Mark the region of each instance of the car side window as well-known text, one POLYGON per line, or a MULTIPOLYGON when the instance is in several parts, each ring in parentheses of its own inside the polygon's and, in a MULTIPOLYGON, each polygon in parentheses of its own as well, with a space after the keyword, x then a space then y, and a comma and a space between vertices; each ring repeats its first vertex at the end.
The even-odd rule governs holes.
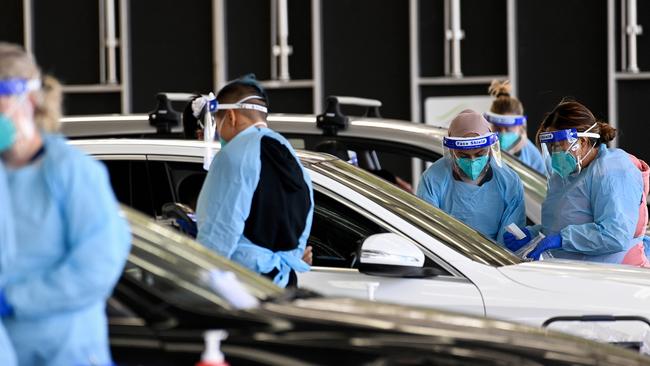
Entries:
POLYGON ((314 254, 313 265, 320 266, 346 268, 353 268, 357 266, 359 247, 367 237, 374 234, 388 232, 384 228, 340 202, 318 191, 314 191, 315 206, 311 234, 307 244, 312 246, 314 254))
POLYGON ((147 162, 144 160, 110 160, 106 159, 102 161, 106 166, 108 170, 112 187, 118 201, 149 215, 153 215, 155 211, 153 205, 149 179, 147 172, 147 162))

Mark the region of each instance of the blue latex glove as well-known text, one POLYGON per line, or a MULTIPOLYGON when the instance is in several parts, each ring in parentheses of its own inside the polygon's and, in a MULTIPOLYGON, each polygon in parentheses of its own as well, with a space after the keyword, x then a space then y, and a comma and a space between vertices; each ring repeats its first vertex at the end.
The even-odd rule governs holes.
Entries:
POLYGON ((503 238, 505 246, 511 251, 514 252, 518 250, 528 243, 532 240, 532 236, 530 232, 526 227, 521 230, 525 233, 526 237, 518 241, 512 233, 506 232, 504 233, 503 238))
POLYGON ((545 238, 538 244, 534 250, 526 256, 534 260, 539 260, 541 254, 547 250, 558 249, 562 248, 562 237, 559 233, 554 235, 550 235, 545 238))
POLYGON ((8 316, 13 315, 13 307, 8 303, 5 295, 4 290, 0 289, 0 317, 4 317, 8 316))

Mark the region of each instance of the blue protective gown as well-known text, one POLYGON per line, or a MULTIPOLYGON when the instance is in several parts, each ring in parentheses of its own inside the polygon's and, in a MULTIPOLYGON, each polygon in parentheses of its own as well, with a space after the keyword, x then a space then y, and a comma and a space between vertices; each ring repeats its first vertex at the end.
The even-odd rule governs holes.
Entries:
POLYGON ((417 196, 437 207, 488 237, 503 244, 503 235, 508 224, 514 223, 521 227, 525 225, 525 212, 523 186, 517 174, 506 166, 498 167, 491 158, 492 177, 480 186, 454 179, 452 168, 452 161, 448 156, 438 160, 423 173, 417 191, 417 196))
POLYGON ((207 247, 257 273, 270 273, 276 268, 279 272, 273 281, 283 287, 287 285, 290 271, 305 272, 310 267, 301 260, 311 228, 313 213, 313 190, 309 174, 301 165, 293 149, 285 138, 270 129, 251 126, 234 137, 214 158, 203 186, 197 204, 198 241, 207 247), (245 222, 250 213, 252 200, 260 179, 261 168, 260 141, 266 136, 275 139, 288 149, 300 166, 304 180, 309 190, 310 206, 303 231, 299 238, 297 248, 291 250, 275 252, 254 243, 244 235, 245 222))
POLYGON ((545 176, 547 173, 545 163, 539 150, 532 141, 528 140, 524 146, 517 156, 519 160, 532 168, 545 176))
POLYGON ((640 171, 632 163, 627 153, 619 149, 608 149, 604 144, 599 147, 598 156, 579 175, 572 175, 564 179, 554 173, 549 180, 547 197, 542 205, 542 231, 545 235, 562 234, 562 250, 555 250, 551 253, 556 257, 606 263, 620 263, 629 249, 643 240, 643 238, 633 238, 639 215, 639 207, 642 197, 643 184, 640 171))
POLYGON ((40 158, 24 167, 7 172, 12 204, 9 210, 13 214, 18 244, 15 259, 11 264, 4 291, 7 300, 14 310, 14 315, 4 318, 3 322, 13 343, 20 365, 111 365, 105 304, 124 266, 130 247, 130 236, 127 222, 120 216, 118 205, 111 188, 106 169, 99 163, 70 146, 61 136, 44 134, 44 153, 40 158))
MULTIPOLYGON (((8 266, 15 257, 15 243, 13 218, 9 211, 5 209, 0 216, 0 288, 4 286, 8 266)), ((4 365, 13 366, 17 364, 12 344, 5 331, 4 325, 0 321, 0 365, 4 365)), ((4 166, 0 161, 0 201, 6 205, 5 208, 11 204, 11 198, 8 191, 8 184, 4 166)))

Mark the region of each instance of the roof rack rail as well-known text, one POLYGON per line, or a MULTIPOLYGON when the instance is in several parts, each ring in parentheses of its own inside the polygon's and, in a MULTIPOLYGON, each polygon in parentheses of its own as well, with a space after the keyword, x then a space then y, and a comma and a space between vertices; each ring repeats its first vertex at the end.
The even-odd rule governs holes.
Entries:
POLYGON ((327 104, 324 113, 317 116, 317 127, 323 130, 325 135, 335 136, 339 130, 345 130, 349 124, 349 118, 341 112, 340 107, 342 105, 348 105, 352 106, 367 107, 363 117, 368 117, 381 118, 379 109, 382 105, 381 101, 373 99, 345 96, 330 96, 326 98, 327 104))

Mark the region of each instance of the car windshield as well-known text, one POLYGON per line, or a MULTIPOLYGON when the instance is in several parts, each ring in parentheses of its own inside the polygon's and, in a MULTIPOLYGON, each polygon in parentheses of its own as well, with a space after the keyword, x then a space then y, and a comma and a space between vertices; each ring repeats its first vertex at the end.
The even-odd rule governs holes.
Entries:
POLYGON ((352 165, 339 160, 332 160, 312 165, 310 168, 350 187, 389 210, 430 235, 439 239, 455 250, 475 261, 493 266, 503 266, 519 263, 523 261, 498 244, 439 209, 412 195, 400 189, 388 182, 352 165))
POLYGON ((251 272, 218 255, 187 237, 173 230, 156 223, 145 215, 123 205, 121 210, 130 224, 132 235, 132 247, 124 273, 126 279, 134 281, 160 296, 170 303, 187 308, 213 310, 219 307, 228 309, 232 308, 227 300, 213 291, 207 281, 207 274, 212 270, 228 271, 234 273, 246 290, 256 298, 262 301, 280 296, 283 290, 266 279, 251 272))

